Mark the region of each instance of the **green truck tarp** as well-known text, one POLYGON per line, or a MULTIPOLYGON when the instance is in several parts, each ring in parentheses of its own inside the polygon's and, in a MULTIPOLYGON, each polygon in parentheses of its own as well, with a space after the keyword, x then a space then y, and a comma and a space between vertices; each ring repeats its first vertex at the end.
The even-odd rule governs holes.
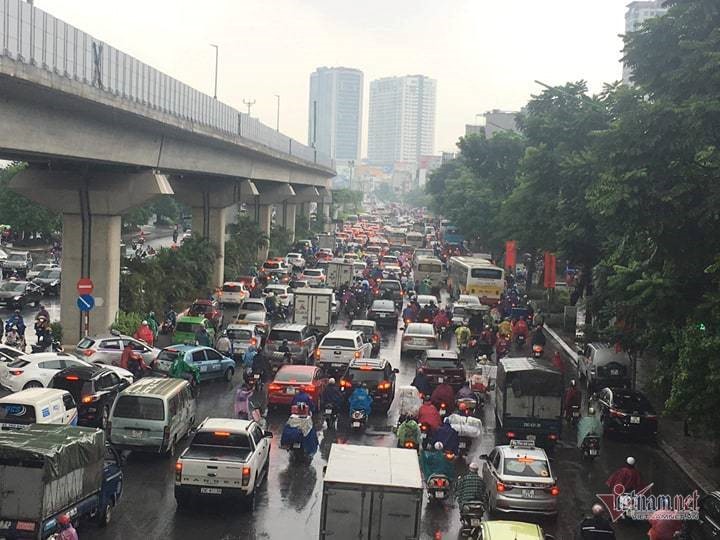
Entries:
POLYGON ((0 519, 19 519, 38 522, 97 492, 102 484, 105 449, 104 433, 100 430, 67 426, 35 424, 24 430, 0 432, 0 519))

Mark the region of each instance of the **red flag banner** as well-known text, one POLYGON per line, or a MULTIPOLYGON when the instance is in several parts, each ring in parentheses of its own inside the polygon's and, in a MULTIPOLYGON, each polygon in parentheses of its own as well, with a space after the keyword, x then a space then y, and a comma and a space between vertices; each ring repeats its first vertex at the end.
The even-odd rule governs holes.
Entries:
POLYGON ((544 287, 550 289, 554 289, 556 280, 556 256, 550 252, 546 251, 544 254, 544 287))
POLYGON ((516 241, 510 240, 505 242, 505 269, 507 270, 514 271, 516 264, 516 241))

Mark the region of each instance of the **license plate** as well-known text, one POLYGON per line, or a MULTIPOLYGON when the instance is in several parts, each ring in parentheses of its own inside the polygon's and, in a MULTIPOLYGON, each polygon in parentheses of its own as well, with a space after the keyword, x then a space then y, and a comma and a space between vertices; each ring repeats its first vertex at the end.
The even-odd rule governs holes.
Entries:
POLYGON ((444 499, 445 497, 445 492, 441 491, 437 491, 434 493, 434 497, 437 499, 444 499))
POLYGON ((293 442, 292 448, 297 449, 299 449, 301 447, 301 443, 297 442, 295 442, 294 444, 293 442))
POLYGON ((342 351, 334 351, 334 354, 337 355, 341 355, 342 353, 342 351))
POLYGON ((130 436, 133 438, 142 438, 143 434, 143 431, 139 430, 133 430, 130 432, 130 436))
POLYGON ((441 417, 446 415, 446 410, 444 409, 440 409, 439 414, 441 417))
POLYGON ((296 392, 295 388, 286 388, 285 392, 290 395, 294 395, 296 392))
POLYGON ((253 378, 256 380, 260 379, 260 374, 255 374, 254 373, 253 378))
POLYGON ((208 370, 208 366, 206 365, 201 365, 200 367, 200 371, 203 372, 207 372, 208 370))
POLYGON ((460 441, 459 444, 459 448, 464 449, 466 448, 466 443, 462 441, 460 441))
POLYGON ((378 315, 380 318, 384 318, 387 317, 387 314, 383 313, 378 313, 378 315))
POLYGON ((530 434, 526 436, 526 440, 530 441, 534 441, 536 440, 536 436, 534 434, 530 434))
POLYGON ((200 487, 200 493, 203 494, 209 494, 218 495, 222 494, 222 490, 223 489, 219 488, 202 487, 201 489, 200 487))
POLYGON ((331 415, 333 411, 331 410, 333 409, 325 409, 325 414, 330 415, 331 415))
POLYGON ((438 377, 437 380, 439 384, 444 382, 444 378, 442 377, 438 377))
POLYGON ((635 424, 639 424, 640 422, 640 417, 636 416, 631 416, 630 419, 630 423, 635 424))
POLYGON ((524 489, 523 488, 522 493, 523 498, 526 498, 531 499, 535 498, 535 491, 531 489, 524 489))
POLYGON ((471 518, 470 521, 470 525, 473 527, 479 527, 481 524, 481 519, 475 518, 471 518))
POLYGON ((580 416, 580 412, 578 411, 573 411, 572 415, 574 419, 575 418, 579 418, 580 416))
POLYGON ((427 437, 427 433, 423 432, 421 435, 421 437, 424 441, 427 437))
POLYGON ((331 366, 334 367, 342 367, 345 365, 341 363, 332 363, 331 366))
POLYGON ((360 422, 359 422, 355 421, 357 422, 352 422, 352 427, 360 427, 360 422))
POLYGON ((619 376, 619 370, 617 369, 611 369, 610 374, 611 372, 611 376, 619 376))
POLYGON ((589 455, 594 456, 598 454, 598 453, 597 449, 591 449, 593 448, 589 449, 589 455))

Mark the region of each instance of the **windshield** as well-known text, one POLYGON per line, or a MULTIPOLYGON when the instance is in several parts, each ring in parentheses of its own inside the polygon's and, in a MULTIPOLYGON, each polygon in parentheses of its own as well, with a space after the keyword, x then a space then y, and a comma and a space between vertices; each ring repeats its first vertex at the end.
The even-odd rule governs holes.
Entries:
POLYGON ((281 342, 285 340, 292 342, 301 340, 301 333, 297 331, 286 330, 278 329, 272 329, 269 335, 268 339, 272 341, 277 341, 281 342))
POLYGON ((653 410, 651 405, 645 397, 639 394, 615 394, 613 398, 614 405, 624 411, 643 411, 650 412, 653 410))
POLYGON ((160 352, 156 360, 162 361, 166 361, 173 362, 177 359, 180 354, 180 352, 176 350, 172 349, 165 349, 160 352))
POLYGON ((164 405, 162 399, 141 396, 121 395, 118 399, 113 414, 114 417, 125 418, 131 418, 145 420, 164 420, 165 415, 164 410, 164 405))
POLYGON ((407 326, 406 333, 411 334, 433 336, 434 334, 434 330, 432 325, 428 324, 416 324, 414 323, 407 326))
POLYGON ((426 358, 425 364, 428 368, 439 369, 452 369, 461 367, 459 360, 455 359, 426 358))
POLYGON ((503 272, 501 270, 489 268, 472 268, 471 271, 471 277, 477 279, 481 279, 498 280, 502 279, 503 272))
POLYGON ((379 289, 381 290, 385 290, 398 291, 402 288, 401 287, 399 282, 389 281, 384 281, 379 284, 379 289))
POLYGON ((243 287, 242 284, 225 284, 223 287, 223 292, 239 292, 243 291, 243 287))
POLYGON ((329 348, 332 347, 340 347, 352 349, 355 349, 355 341, 351 339, 335 338, 330 337, 326 337, 322 342, 321 347, 329 348))
POLYGON ((260 302, 244 302, 242 305, 242 309, 248 311, 261 311, 265 310, 265 306, 264 303, 260 302))
POLYGON ((439 264, 428 263, 418 264, 418 271, 428 273, 442 273, 442 266, 439 264))
POLYGON ((353 368, 348 371, 346 378, 350 380, 354 383, 370 382, 375 383, 384 379, 384 370, 364 370, 356 368, 353 368))
POLYGON ((37 277, 39 278, 50 279, 59 279, 60 277, 60 271, 56 270, 44 270, 39 273, 37 277))
POLYGON ((193 323, 181 321, 177 323, 176 332, 187 333, 194 333, 205 327, 201 324, 197 323, 193 323))
POLYGON ((317 277, 321 276, 324 272, 320 269, 309 269, 304 272, 305 276, 317 277))
POLYGON ((363 334, 367 336, 371 336, 374 332, 374 328, 371 326, 352 325, 350 328, 352 330, 363 332, 363 334))
POLYGON ((26 260, 26 256, 22 254, 10 254, 6 260, 11 261, 22 262, 26 260))
POLYGON ((251 331, 246 329, 227 329, 227 335, 229 339, 234 340, 245 341, 249 341, 252 339, 253 335, 251 331))
POLYGON ((504 459, 504 474, 512 476, 521 476, 533 478, 549 478, 550 474, 548 465, 546 460, 523 456, 521 457, 504 459))
POLYGON ((282 369, 275 375, 275 382, 307 383, 312 381, 312 374, 309 370, 298 371, 290 369, 282 369))
POLYGON ((74 397, 76 401, 80 401, 82 397, 93 394, 93 384, 89 381, 83 381, 76 377, 56 376, 51 381, 51 387, 66 390, 74 397))
POLYGON ((11 292, 23 292, 25 289, 25 283, 21 282, 11 281, 6 281, 0 285, 0 291, 11 292))
POLYGON ((192 446, 208 446, 228 448, 234 448, 248 450, 252 448, 248 435, 243 433, 237 434, 238 433, 216 432, 202 431, 195 434, 192 442, 192 446))
POLYGON ((467 314, 468 314, 468 310, 465 307, 457 306, 453 308, 453 315, 458 316, 463 316, 467 314))

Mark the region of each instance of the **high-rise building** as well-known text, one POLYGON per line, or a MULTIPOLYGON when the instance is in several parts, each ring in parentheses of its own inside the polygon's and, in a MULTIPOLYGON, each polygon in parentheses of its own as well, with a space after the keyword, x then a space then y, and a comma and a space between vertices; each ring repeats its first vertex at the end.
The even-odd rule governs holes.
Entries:
POLYGON ((368 141, 368 162, 375 164, 391 164, 397 161, 410 161, 417 162, 420 155, 430 155, 434 153, 436 97, 437 81, 422 75, 410 75, 401 77, 387 77, 370 82, 368 141))
POLYGON ((310 76, 308 144, 315 147, 319 153, 327 154, 338 162, 359 160, 361 140, 363 92, 363 73, 356 69, 341 67, 319 67, 310 76))
POLYGON ((495 133, 499 132, 518 131, 516 120, 517 112, 509 111, 503 111, 495 109, 484 113, 485 123, 484 129, 486 138, 491 138, 495 133))
MULTIPOLYGON (((634 1, 627 5, 627 10, 625 16, 625 33, 637 31, 643 23, 648 19, 664 15, 669 9, 662 6, 667 0, 646 0, 644 1, 634 1)), ((623 81, 627 84, 631 84, 632 69, 624 64, 623 67, 623 81)))

